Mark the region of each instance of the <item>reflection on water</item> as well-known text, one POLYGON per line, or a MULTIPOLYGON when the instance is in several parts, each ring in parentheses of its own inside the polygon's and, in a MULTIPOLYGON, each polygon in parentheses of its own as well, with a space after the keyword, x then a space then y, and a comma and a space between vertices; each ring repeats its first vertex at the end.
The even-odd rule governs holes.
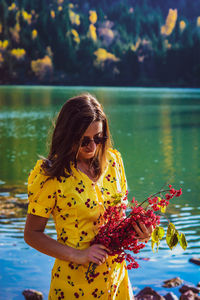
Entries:
MULTIPOLYGON (((162 288, 162 282, 167 279, 178 276, 182 278, 186 284, 196 284, 200 279, 199 270, 199 266, 189 263, 189 258, 195 256, 199 256, 200 242, 200 213, 193 207, 183 207, 181 211, 187 208, 187 216, 180 212, 179 208, 173 208, 175 213, 171 214, 171 221, 175 224, 176 228, 186 234, 188 242, 188 248, 184 252, 179 245, 172 252, 166 245, 166 241, 162 240, 157 254, 152 252, 150 243, 148 243, 141 253, 137 256, 140 269, 129 271, 132 285, 139 290, 145 286, 150 285, 164 295, 168 292, 162 288), (144 278, 145 271, 145 280, 144 278)), ((7 278, 7 288, 12 288, 13 295, 19 295, 23 288, 31 287, 42 291, 47 297, 50 280, 50 270, 53 264, 53 259, 41 254, 27 246, 23 240, 23 233, 25 217, 20 218, 4 219, 0 219, 0 233, 1 239, 0 246, 0 260, 1 266, 5 263, 9 268, 3 268, 3 272, 9 274, 10 278, 7 278), (37 277, 37 281, 34 279, 30 287, 30 278, 37 277), (16 280, 14 287, 11 279, 14 276, 16 280), (12 272, 18 272, 14 275, 12 272), (46 279, 44 283, 44 274, 46 279), (47 273, 43 273, 45 269, 47 273)), ((49 219, 46 231, 52 238, 56 239, 55 229, 53 219, 49 219)), ((163 219, 161 223, 165 230, 167 229, 167 222, 163 219)), ((172 291, 178 295, 178 288, 173 288, 172 291)), ((0 293, 0 299, 5 293, 5 288, 0 293)), ((8 298, 11 299, 24 299, 20 298, 8 298)), ((11 291, 6 293, 11 295, 11 291)), ((1 277, 0 282, 4 279, 1 277)))
MULTIPOLYGON (((0 223, 0 264, 1 268, 0 285, 6 282, 6 286, 0 289, 0 299, 19 299, 23 299, 20 292, 25 288, 29 287, 43 291, 46 300, 50 281, 50 271, 53 263, 53 259, 39 253, 24 243, 23 238, 23 232, 26 210, 24 204, 27 194, 27 180, 28 174, 38 158, 38 154, 47 155, 46 137, 52 125, 52 120, 66 99, 83 91, 88 91, 96 95, 103 105, 109 118, 112 135, 115 142, 115 147, 121 151, 124 161, 128 183, 130 200, 134 195, 139 202, 145 199, 151 194, 160 190, 164 183, 169 182, 183 189, 183 197, 175 199, 169 208, 166 216, 175 224, 177 228, 186 234, 189 246, 185 252, 179 246, 173 251, 168 249, 164 240, 161 243, 158 253, 152 253, 150 242, 139 256, 140 269, 130 271, 130 278, 133 285, 139 288, 150 285, 160 291, 163 295, 169 292, 161 288, 162 281, 179 275, 186 282, 196 284, 200 279, 200 267, 189 262, 189 257, 200 256, 200 202, 199 189, 200 169, 199 150, 200 130, 200 89, 184 89, 103 88, 71 87, 67 88, 59 87, 0 87, 0 159, 1 163, 0 186, 1 205, 3 201, 10 206, 16 197, 20 213, 7 218, 1 214, 0 223)), ((55 228, 52 219, 50 219, 46 231, 51 237, 56 238, 55 228)), ((163 218, 162 224, 166 231, 167 223, 163 218)), ((178 288, 173 291, 178 294, 178 288)))

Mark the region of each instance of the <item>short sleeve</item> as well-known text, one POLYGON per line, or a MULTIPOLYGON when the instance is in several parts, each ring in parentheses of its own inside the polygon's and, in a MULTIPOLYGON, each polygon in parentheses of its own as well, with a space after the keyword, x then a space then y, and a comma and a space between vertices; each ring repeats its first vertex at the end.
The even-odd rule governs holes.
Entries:
POLYGON ((128 188, 127 186, 127 182, 125 173, 124 166, 121 154, 120 153, 120 152, 115 149, 116 150, 111 150, 115 153, 117 160, 119 171, 120 176, 120 180, 121 190, 123 194, 126 194, 128 188))
POLYGON ((57 179, 49 179, 44 173, 43 169, 41 168, 42 160, 39 160, 36 164, 34 168, 31 172, 28 179, 28 198, 29 202, 28 209, 28 213, 31 214, 47 218, 49 218, 50 214, 51 214, 56 202, 56 187, 57 179))

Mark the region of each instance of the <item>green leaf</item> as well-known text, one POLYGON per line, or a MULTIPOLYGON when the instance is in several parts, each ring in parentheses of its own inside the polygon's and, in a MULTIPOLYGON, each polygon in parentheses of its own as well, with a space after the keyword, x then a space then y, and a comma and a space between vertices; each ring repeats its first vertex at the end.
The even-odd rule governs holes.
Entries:
POLYGON ((163 227, 156 226, 156 227, 153 232, 151 238, 152 236, 151 247, 152 245, 152 250, 154 253, 154 245, 157 244, 157 252, 158 250, 158 246, 159 248, 160 241, 163 237, 165 233, 163 227))
POLYGON ((156 242, 152 240, 151 243, 152 250, 154 253, 154 248, 155 244, 157 244, 157 248, 156 252, 158 252, 158 250, 159 242, 156 243, 156 242))
POLYGON ((114 203, 111 203, 111 206, 117 205, 117 204, 121 203, 121 199, 117 199, 112 202, 114 203))
POLYGON ((156 227, 153 232, 151 238, 152 236, 152 240, 155 242, 157 242, 163 238, 164 234, 165 234, 164 229, 163 227, 156 226, 156 227))
POLYGON ((161 199, 162 198, 158 197, 158 202, 159 200, 158 205, 159 209, 160 208, 161 213, 165 213, 166 211, 166 206, 162 207, 164 206, 159 205, 159 201, 160 203, 161 199))
POLYGON ((167 235, 169 235, 169 236, 175 233, 176 229, 174 224, 173 223, 169 223, 167 231, 167 235))
POLYGON ((161 213, 165 213, 166 211, 166 206, 160 208, 161 213))
POLYGON ((181 235, 179 237, 179 241, 180 245, 184 251, 187 247, 188 245, 185 235, 185 234, 181 233, 181 235))
POLYGON ((179 235, 177 230, 176 229, 174 224, 173 223, 169 223, 167 231, 166 240, 167 244, 171 250, 176 246, 179 240, 179 235))
POLYGON ((166 240, 168 245, 171 250, 178 244, 179 239, 178 236, 179 238, 178 232, 175 232, 175 233, 169 236, 166 236, 166 240))
POLYGON ((117 205, 117 204, 121 203, 122 195, 123 197, 122 193, 118 193, 114 195, 110 198, 114 199, 110 205, 113 206, 117 205))

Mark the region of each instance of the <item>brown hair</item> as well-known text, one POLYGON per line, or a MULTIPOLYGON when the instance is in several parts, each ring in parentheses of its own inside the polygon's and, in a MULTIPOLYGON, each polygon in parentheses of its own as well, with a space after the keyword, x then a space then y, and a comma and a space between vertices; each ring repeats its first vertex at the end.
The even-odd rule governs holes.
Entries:
POLYGON ((103 144, 99 145, 95 154, 95 157, 91 159, 91 164, 94 168, 96 178, 99 178, 106 164, 106 157, 107 149, 112 146, 108 123, 106 116, 101 105, 96 98, 88 93, 84 93, 66 101, 58 115, 52 137, 50 149, 47 159, 44 159, 42 166, 46 174, 52 178, 55 177, 60 178, 61 176, 68 177, 73 174, 70 165, 71 161, 77 167, 76 157, 79 149, 82 136, 91 123, 95 121, 102 121, 103 125, 103 135, 108 137, 103 144))

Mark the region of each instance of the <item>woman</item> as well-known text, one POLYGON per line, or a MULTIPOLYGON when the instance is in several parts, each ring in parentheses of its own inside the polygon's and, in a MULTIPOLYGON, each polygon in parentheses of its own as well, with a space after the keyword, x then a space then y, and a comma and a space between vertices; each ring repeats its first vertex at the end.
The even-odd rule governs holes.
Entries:
MULTIPOLYGON (((29 176, 28 183, 28 189, 29 203, 27 219, 24 234, 25 241, 31 246, 41 252, 56 258, 52 273, 51 285, 48 299, 92 299, 96 298, 105 299, 117 299, 126 300, 133 298, 125 263, 112 263, 113 257, 109 255, 109 250, 102 245, 97 244, 89 246, 102 222, 102 216, 106 208, 110 204, 113 195, 119 191, 125 194, 127 189, 123 163, 119 152, 112 149, 107 119, 99 102, 89 94, 83 94, 68 100, 63 106, 58 116, 52 138, 51 148, 47 159, 39 160, 29 176), (57 241, 48 236, 44 232, 50 213, 54 218, 57 234, 57 241), (96 273, 97 277, 88 279, 85 275, 90 262, 97 264, 96 273)), ((140 239, 149 239, 152 229, 140 224, 140 227, 135 225, 135 229, 140 239)))

